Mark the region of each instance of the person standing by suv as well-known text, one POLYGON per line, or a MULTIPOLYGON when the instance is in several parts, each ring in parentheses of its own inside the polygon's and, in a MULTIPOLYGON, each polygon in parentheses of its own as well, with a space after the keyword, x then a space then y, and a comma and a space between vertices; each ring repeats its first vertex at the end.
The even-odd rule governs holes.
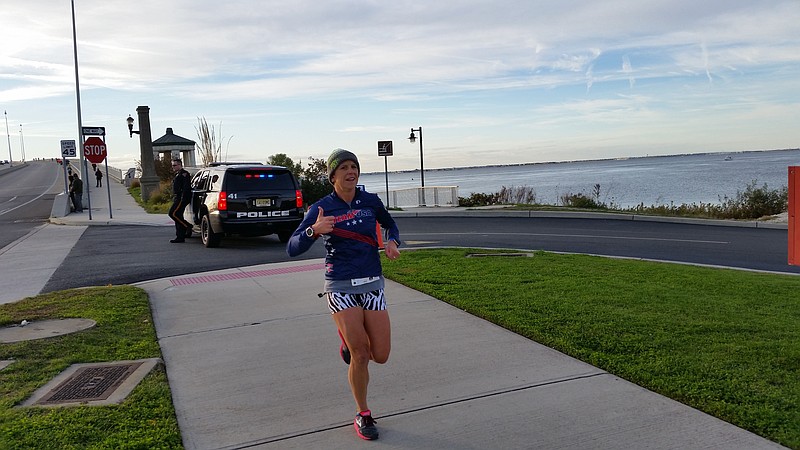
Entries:
POLYGON ((349 366, 348 379, 357 408, 354 427, 359 437, 368 440, 377 439, 379 434, 367 402, 367 389, 369 381, 368 362, 383 364, 388 360, 391 346, 391 331, 384 293, 384 285, 376 232, 376 222, 387 230, 388 236, 384 253, 390 260, 399 257, 399 230, 378 196, 357 188, 360 168, 356 155, 344 149, 335 149, 328 158, 328 178, 334 187, 334 191, 311 206, 304 219, 288 241, 287 250, 288 256, 296 256, 308 250, 319 237, 323 238, 326 251, 326 266, 324 290, 328 306, 343 342, 340 348, 340 355, 349 366))
POLYGON ((190 187, 191 176, 188 171, 182 168, 182 162, 180 158, 174 158, 171 163, 172 170, 176 173, 172 184, 173 198, 173 202, 169 209, 169 217, 175 222, 176 238, 170 241, 170 243, 181 243, 185 242, 185 238, 191 236, 192 225, 183 218, 184 211, 186 207, 191 199, 191 185, 190 187))

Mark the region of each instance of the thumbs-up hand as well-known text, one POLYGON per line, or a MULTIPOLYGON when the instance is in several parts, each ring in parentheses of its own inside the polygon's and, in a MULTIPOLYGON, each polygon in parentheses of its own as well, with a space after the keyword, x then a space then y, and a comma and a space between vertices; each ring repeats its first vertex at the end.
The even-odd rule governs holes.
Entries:
POLYGON ((324 216, 324 211, 322 207, 319 207, 318 216, 316 222, 312 226, 312 228, 317 235, 328 234, 333 230, 334 226, 334 218, 331 216, 324 216))

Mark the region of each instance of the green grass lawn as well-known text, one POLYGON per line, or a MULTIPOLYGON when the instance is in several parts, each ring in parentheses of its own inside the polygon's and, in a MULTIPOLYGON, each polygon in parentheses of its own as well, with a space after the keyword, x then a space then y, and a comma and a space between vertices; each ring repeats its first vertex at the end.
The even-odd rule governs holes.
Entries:
POLYGON ((180 449, 182 444, 166 375, 162 365, 153 370, 121 405, 48 408, 13 408, 72 364, 128 360, 161 357, 151 317, 147 295, 142 289, 124 286, 77 289, 47 294, 0 306, 0 327, 20 323, 23 319, 30 321, 61 318, 87 318, 95 320, 97 324, 94 328, 63 336, 16 343, 0 343, 0 359, 16 361, 0 372, 0 449, 180 449))
POLYGON ((468 257, 469 249, 407 251, 396 261, 383 260, 385 276, 642 386, 792 448, 800 448, 800 277, 670 264, 539 252, 533 257, 468 257))

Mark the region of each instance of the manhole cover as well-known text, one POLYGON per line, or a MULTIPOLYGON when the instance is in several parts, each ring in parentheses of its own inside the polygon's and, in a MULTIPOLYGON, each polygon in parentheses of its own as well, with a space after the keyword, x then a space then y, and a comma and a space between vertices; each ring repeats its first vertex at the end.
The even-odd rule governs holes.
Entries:
POLYGON ((69 367, 47 385, 37 390, 31 398, 20 406, 63 406, 108 404, 121 402, 160 360, 155 358, 145 360, 87 364, 77 364, 69 367))
POLYGON ((10 343, 31 340, 47 338, 68 334, 84 330, 95 326, 96 322, 90 319, 76 318, 70 319, 59 319, 36 321, 22 325, 15 325, 6 327, 0 329, 0 343, 10 343))
POLYGON ((36 404, 41 405, 80 401, 94 401, 107 399, 116 387, 120 385, 141 363, 132 364, 89 367, 80 369, 66 381, 39 400, 36 404))

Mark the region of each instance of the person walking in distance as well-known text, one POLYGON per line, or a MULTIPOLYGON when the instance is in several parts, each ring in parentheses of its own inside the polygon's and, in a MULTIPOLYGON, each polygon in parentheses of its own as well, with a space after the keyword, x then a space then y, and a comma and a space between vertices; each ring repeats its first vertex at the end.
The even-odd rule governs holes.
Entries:
POLYGON ((335 149, 327 160, 328 178, 335 190, 311 206, 303 220, 287 244, 287 253, 293 257, 307 251, 320 236, 326 248, 324 295, 342 341, 339 351, 342 358, 349 365, 348 380, 356 405, 355 429, 359 437, 368 440, 378 439, 379 434, 367 402, 369 375, 368 365, 370 361, 380 364, 387 363, 391 347, 390 323, 385 299, 383 278, 376 232, 376 223, 387 231, 385 254, 391 261, 399 257, 399 231, 393 219, 377 195, 357 189, 360 167, 356 154, 343 149, 335 149))
POLYGON ((173 201, 168 212, 169 217, 175 222, 176 238, 171 240, 170 243, 181 243, 185 242, 185 238, 191 236, 192 225, 183 218, 183 213, 191 198, 191 185, 190 187, 191 175, 182 166, 182 161, 178 158, 174 158, 171 163, 172 170, 176 173, 172 183, 173 201))
POLYGON ((103 176, 102 172, 98 167, 95 171, 96 183, 96 187, 102 187, 102 180, 103 176))

